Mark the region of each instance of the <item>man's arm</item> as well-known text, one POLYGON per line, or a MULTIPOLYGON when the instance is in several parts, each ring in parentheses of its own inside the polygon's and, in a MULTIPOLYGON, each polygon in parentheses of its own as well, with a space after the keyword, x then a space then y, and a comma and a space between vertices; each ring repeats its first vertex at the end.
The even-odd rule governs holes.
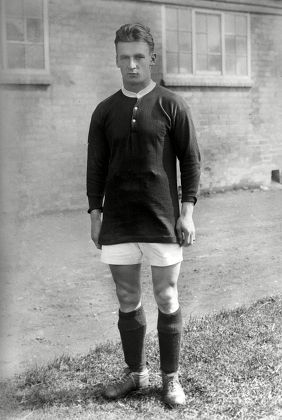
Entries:
POLYGON ((99 237, 102 223, 102 219, 101 215, 103 203, 105 185, 108 168, 109 154, 107 142, 104 133, 102 115, 97 107, 93 114, 90 125, 88 139, 87 171, 87 193, 89 204, 89 208, 88 213, 90 214, 91 222, 91 237, 97 248, 101 248, 99 241, 99 237))
POLYGON ((180 100, 177 111, 175 115, 173 135, 176 152, 179 162, 181 176, 182 198, 181 197, 182 205, 180 216, 177 222, 176 228, 179 244, 184 246, 188 246, 193 244, 195 240, 195 228, 192 215, 193 215, 194 206, 197 201, 197 195, 200 177, 200 163, 201 159, 195 129, 189 107, 187 105, 184 100, 180 100))
POLYGON ((201 158, 197 140, 196 132, 189 107, 181 97, 176 114, 174 122, 174 129, 173 134, 176 153, 178 158, 181 176, 181 180, 182 202, 191 202, 196 204, 200 177, 200 166, 201 158))
POLYGON ((103 114, 98 105, 92 116, 89 130, 88 139, 87 171, 87 193, 89 204, 89 212, 94 209, 102 209, 105 185, 108 169, 109 154, 108 145, 105 136, 104 131, 103 114))

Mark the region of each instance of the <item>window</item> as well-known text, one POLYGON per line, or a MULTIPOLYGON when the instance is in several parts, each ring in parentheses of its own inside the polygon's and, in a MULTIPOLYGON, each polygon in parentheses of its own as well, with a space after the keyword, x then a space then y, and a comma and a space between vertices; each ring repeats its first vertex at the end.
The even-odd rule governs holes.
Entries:
POLYGON ((243 80, 250 82, 249 18, 247 14, 229 12, 198 10, 182 7, 173 7, 169 6, 163 8, 164 12, 163 20, 164 24, 163 35, 163 46, 164 80, 174 81, 174 83, 192 80, 207 81, 215 81, 217 85, 223 80, 228 84, 231 79, 239 82, 243 80))
POLYGON ((46 75, 49 69, 48 56, 48 39, 47 16, 47 0, 1 0, 2 29, 1 36, 1 71, 10 75, 11 78, 16 75, 40 75, 46 75))

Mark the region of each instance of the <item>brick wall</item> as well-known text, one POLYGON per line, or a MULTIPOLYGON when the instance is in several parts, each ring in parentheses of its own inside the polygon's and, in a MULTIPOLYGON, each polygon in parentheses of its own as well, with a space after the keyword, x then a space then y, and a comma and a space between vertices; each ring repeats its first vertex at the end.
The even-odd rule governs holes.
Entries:
MULTIPOLYGON (((85 189, 85 176, 87 137, 91 114, 97 103, 120 87, 119 70, 115 67, 114 32, 123 22, 140 21, 151 27, 156 43, 156 49, 159 58, 152 77, 158 82, 162 79, 161 46, 161 8, 160 4, 91 0, 61 2, 57 0, 49 0, 50 64, 52 80, 50 86, 20 85, 4 85, 1 91, 2 112, 1 155, 2 181, 5 186, 1 189, 5 212, 12 212, 25 216, 42 212, 68 209, 87 208, 85 189)), ((282 60, 278 54, 282 41, 281 30, 282 16, 251 14, 252 71, 253 88, 174 88, 190 102, 199 137, 199 141, 203 157, 202 189, 221 188, 239 184, 268 183, 272 169, 282 169, 281 113, 282 108, 280 67, 282 60)))
POLYGON ((182 92, 190 103, 196 120, 203 157, 202 189, 230 186, 234 185, 267 184, 271 182, 271 171, 275 169, 282 169, 282 139, 281 135, 282 123, 282 99, 280 94, 282 87, 281 70, 281 48, 282 34, 280 29, 282 21, 282 16, 267 16, 251 14, 251 62, 253 86, 249 88, 205 88, 192 90, 182 92))

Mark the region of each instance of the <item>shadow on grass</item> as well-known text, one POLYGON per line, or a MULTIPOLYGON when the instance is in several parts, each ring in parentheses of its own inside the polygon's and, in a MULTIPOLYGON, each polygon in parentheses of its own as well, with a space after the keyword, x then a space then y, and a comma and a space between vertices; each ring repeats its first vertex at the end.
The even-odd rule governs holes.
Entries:
MULTIPOLYGON (((19 391, 16 397, 21 406, 27 409, 41 408, 45 406, 58 405, 70 406, 75 405, 86 406, 90 403, 94 403, 102 406, 106 406, 117 401, 112 401, 105 399, 102 395, 103 384, 98 384, 95 386, 86 386, 83 390, 80 386, 69 389, 56 389, 50 390, 50 388, 41 385, 30 388, 30 392, 26 392, 26 388, 23 393, 19 391)), ((132 393, 122 400, 127 401, 136 402, 142 399, 143 402, 152 398, 155 400, 161 399, 160 390, 157 386, 150 386, 148 389, 132 393)))

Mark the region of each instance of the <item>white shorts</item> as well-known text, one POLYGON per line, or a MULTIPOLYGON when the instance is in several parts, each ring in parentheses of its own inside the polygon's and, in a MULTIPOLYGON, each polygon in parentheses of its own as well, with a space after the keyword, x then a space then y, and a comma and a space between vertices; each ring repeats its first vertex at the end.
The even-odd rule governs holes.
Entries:
POLYGON ((171 243, 120 243, 122 244, 108 245, 102 245, 101 260, 103 263, 117 265, 127 265, 140 264, 144 256, 151 266, 169 266, 181 262, 183 259, 183 249, 179 244, 171 243))

